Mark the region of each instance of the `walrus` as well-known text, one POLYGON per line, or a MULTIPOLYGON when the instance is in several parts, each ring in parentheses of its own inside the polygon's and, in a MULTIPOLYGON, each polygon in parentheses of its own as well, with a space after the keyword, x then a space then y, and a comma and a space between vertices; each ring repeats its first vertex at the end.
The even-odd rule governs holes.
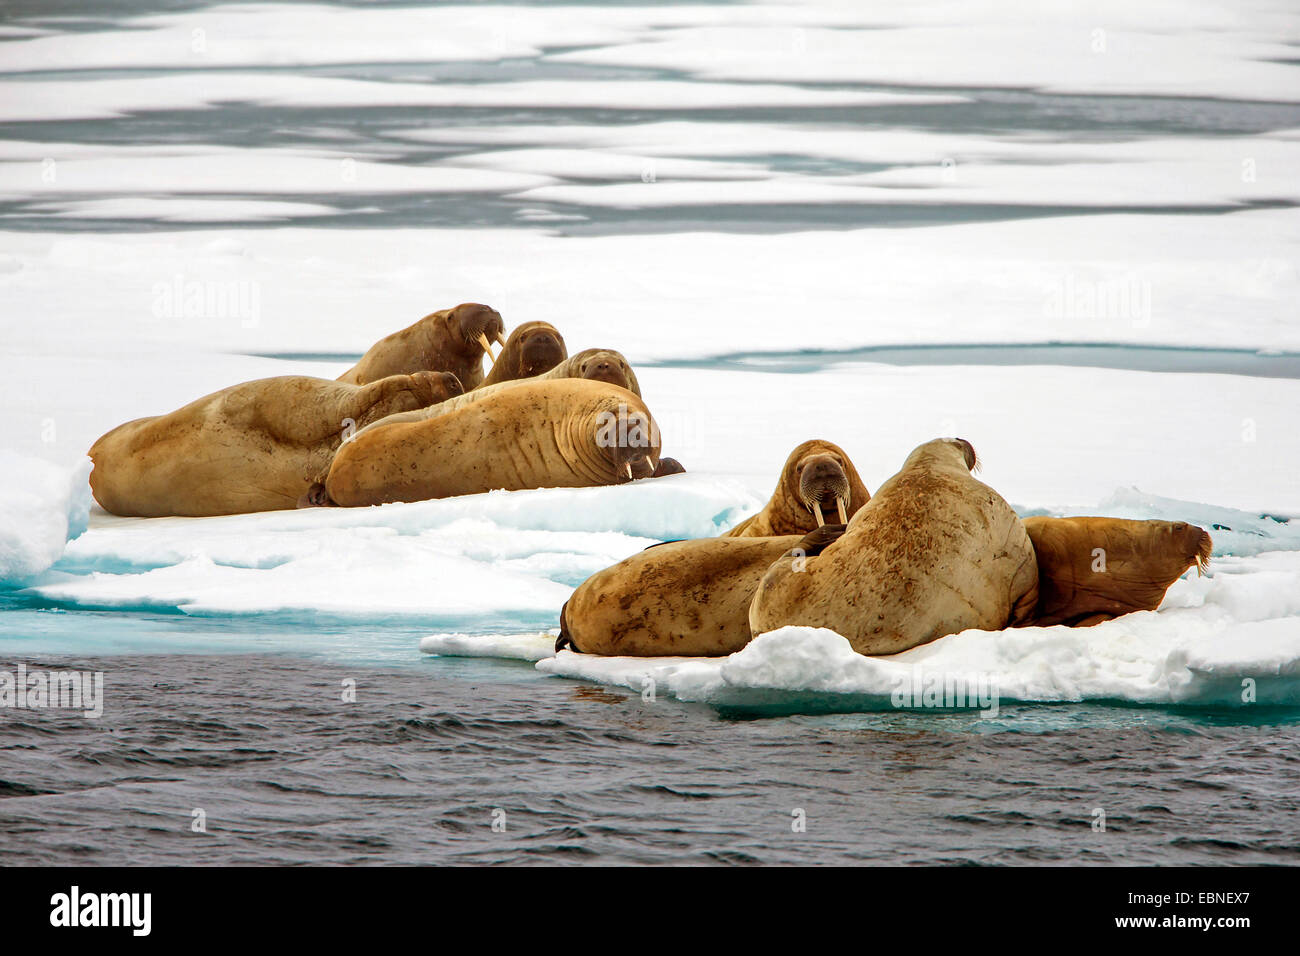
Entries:
POLYGON ((251 381, 212 393, 166 415, 139 419, 123 424, 98 439, 88 452, 95 464, 89 481, 96 500, 110 513, 138 517, 223 515, 293 508, 353 428, 387 416, 391 412, 420 407, 461 392, 461 385, 452 372, 424 372, 386 377, 363 386, 304 376, 285 376, 251 381))
POLYGON ((659 431, 642 400, 621 387, 583 379, 564 379, 523 383, 494 392, 488 398, 422 421, 402 421, 364 430, 339 448, 325 478, 321 495, 310 503, 357 506, 474 494, 497 489, 515 490, 546 487, 587 487, 613 484, 652 476, 659 460, 659 431))
MULTIPOLYGON (((563 361, 546 371, 530 378, 510 379, 489 383, 486 379, 479 387, 425 408, 395 414, 386 419, 371 423, 366 430, 404 422, 418 422, 450 413, 472 404, 491 399, 505 390, 527 383, 565 379, 587 379, 622 386, 640 397, 639 384, 626 359, 618 352, 602 349, 589 349, 563 361)), ((666 459, 666 467, 685 471, 674 459, 666 459)), ((498 368, 505 360, 509 345, 498 362, 498 368)), ((670 470, 664 474, 677 473, 670 470)))
POLYGON ((547 373, 547 377, 560 378, 583 378, 618 385, 641 397, 641 392, 638 380, 629 362, 620 352, 610 349, 592 348, 581 351, 547 373))
POLYGON ((1030 619, 1038 599, 1038 574, 1034 550, 1023 522, 994 490, 971 476, 978 462, 973 446, 963 439, 937 439, 914 449, 904 464, 849 521, 845 534, 819 555, 806 559, 801 572, 789 557, 775 560, 759 584, 749 611, 750 629, 756 636, 789 624, 831 628, 847 638, 856 652, 866 655, 890 655, 968 628, 999 629, 1030 619))
POLYGON ((655 545, 587 578, 562 607, 557 651, 566 647, 587 654, 638 656, 723 656, 743 648, 752 638, 747 614, 754 592, 770 564, 784 554, 815 554, 843 533, 843 526, 826 526, 806 535, 766 537, 721 537, 676 541, 655 545))
POLYGON ((530 321, 516 327, 505 342, 490 371, 475 389, 480 389, 504 382, 534 377, 550 371, 566 359, 568 355, 563 337, 552 324, 542 321, 530 321))
POLYGON ((476 303, 464 303, 455 307, 427 315, 406 328, 387 336, 371 346, 356 365, 338 377, 338 381, 361 385, 395 374, 412 374, 419 371, 446 371, 454 374, 465 390, 473 389, 483 381, 482 358, 485 353, 491 357, 490 341, 503 343, 504 324, 500 315, 488 306, 476 303))
POLYGON ((1023 520, 1036 554, 1039 585, 1038 600, 1034 615, 1026 624, 1090 626, 1133 611, 1158 609, 1169 587, 1194 565, 1203 574, 1209 563, 1214 542, 1203 528, 1184 522, 1087 517, 1031 517, 1023 520))
POLYGON ((833 523, 845 524, 871 497, 851 460, 839 446, 825 440, 809 440, 798 445, 787 458, 773 494, 760 512, 751 516, 723 534, 728 537, 770 536, 807 533, 816 527, 833 523))

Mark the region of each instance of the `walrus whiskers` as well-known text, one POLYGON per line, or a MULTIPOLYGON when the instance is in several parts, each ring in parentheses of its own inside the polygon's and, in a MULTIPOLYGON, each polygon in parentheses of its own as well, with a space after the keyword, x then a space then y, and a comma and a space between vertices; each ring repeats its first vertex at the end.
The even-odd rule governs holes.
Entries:
POLYGON ((1208 570, 1210 565, 1213 546, 1212 538, 1208 532, 1202 532, 1197 552, 1195 556, 1195 563, 1198 573, 1198 577, 1204 575, 1208 570))

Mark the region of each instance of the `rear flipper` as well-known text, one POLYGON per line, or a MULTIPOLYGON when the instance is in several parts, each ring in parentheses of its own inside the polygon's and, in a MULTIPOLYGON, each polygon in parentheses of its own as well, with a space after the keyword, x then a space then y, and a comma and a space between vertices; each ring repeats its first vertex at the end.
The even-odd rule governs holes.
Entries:
POLYGON ((326 507, 336 507, 337 503, 332 500, 326 490, 324 483, 319 481, 313 483, 305 493, 298 499, 297 508, 326 507))
POLYGON ((567 647, 576 653, 582 653, 574 641, 568 627, 567 616, 567 602, 562 607, 560 618, 560 635, 557 637, 554 648, 557 653, 567 647))

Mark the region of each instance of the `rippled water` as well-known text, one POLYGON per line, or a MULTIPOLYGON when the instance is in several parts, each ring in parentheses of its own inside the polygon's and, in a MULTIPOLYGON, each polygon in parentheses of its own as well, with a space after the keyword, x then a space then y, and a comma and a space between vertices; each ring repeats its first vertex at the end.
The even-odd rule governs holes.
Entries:
POLYGON ((526 666, 443 660, 401 670, 339 667, 276 656, 171 656, 35 659, 32 666, 105 670, 107 707, 100 720, 19 710, 8 715, 0 759, 0 828, 7 863, 647 863, 1300 863, 1300 727, 1286 722, 1224 723, 1212 712, 1156 715, 1069 705, 1008 711, 1003 732, 984 733, 965 715, 871 715, 732 722, 702 708, 538 677, 526 666), (340 701, 347 679, 356 680, 356 703, 340 701), (193 832, 194 810, 203 810, 206 832, 193 832), (1092 828, 1098 807, 1105 812, 1105 833, 1092 828))

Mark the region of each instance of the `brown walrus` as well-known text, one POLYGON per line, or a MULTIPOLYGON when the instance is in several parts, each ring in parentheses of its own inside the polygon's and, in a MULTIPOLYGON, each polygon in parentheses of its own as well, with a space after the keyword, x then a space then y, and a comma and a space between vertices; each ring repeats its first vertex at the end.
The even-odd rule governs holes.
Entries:
POLYGON ((809 440, 798 445, 787 458, 773 493, 763 509, 724 533, 726 537, 769 536, 807 533, 819 526, 836 523, 845 524, 871 497, 851 460, 839 446, 825 440, 809 440))
POLYGON ((95 464, 89 480, 96 500, 113 514, 142 517, 223 515, 293 508, 316 476, 326 467, 351 429, 401 410, 421 407, 459 393, 461 385, 448 371, 389 376, 363 386, 303 376, 286 376, 251 381, 213 393, 166 415, 139 419, 119 426, 97 440, 88 453, 95 464))
POLYGON ((1031 619, 1038 597, 1037 566, 1032 545, 1021 519, 995 491, 970 474, 977 462, 973 447, 963 439, 938 439, 915 448, 898 473, 885 482, 849 522, 845 534, 798 571, 789 557, 774 561, 758 587, 748 615, 755 636, 788 625, 827 627, 843 635, 860 655, 889 655, 968 628, 999 629, 1031 619))
POLYGON ((338 377, 339 381, 361 385, 395 374, 412 374, 418 371, 448 371, 455 375, 465 390, 473 389, 483 381, 482 358, 485 353, 491 356, 490 341, 503 342, 504 325, 500 315, 488 306, 475 303, 464 303, 455 307, 430 314, 404 329, 389 335, 372 345, 354 367, 338 377))
POLYGON ((600 348, 594 348, 581 351, 547 373, 546 377, 561 378, 584 378, 622 386, 640 397, 641 392, 636 375, 627 359, 618 351, 600 348))
POLYGON ((547 487, 585 487, 614 484, 652 475, 658 463, 660 442, 657 427, 641 400, 622 387, 581 379, 565 379, 521 383, 492 393, 488 398, 422 421, 403 421, 367 429, 340 447, 324 481, 324 499, 313 496, 311 502, 356 506, 474 494, 497 489, 516 490, 547 487))
POLYGON ((1038 567, 1039 595, 1035 614, 1026 624, 1090 626, 1136 610, 1157 610, 1169 587, 1193 565, 1202 573, 1208 565, 1213 547, 1211 536, 1202 528, 1183 522, 1087 517, 1029 517, 1023 521, 1034 547, 1038 567))
POLYGON ((739 650, 752 639, 747 614, 754 592, 770 564, 785 553, 816 554, 843 532, 843 526, 826 526, 806 535, 733 538, 722 537, 677 541, 653 546, 589 577, 576 589, 561 611, 561 633, 555 647, 598 655, 655 656, 722 656, 739 650))
POLYGON ((550 371, 565 360, 568 355, 563 337, 552 324, 542 321, 530 321, 516 327, 505 342, 491 370, 476 388, 480 389, 504 382, 534 377, 550 371))
MULTIPOLYGON (((601 349, 590 349, 563 361, 541 374, 528 378, 490 383, 486 380, 477 388, 426 408, 395 414, 389 418, 372 423, 366 430, 404 422, 418 422, 450 413, 470 405, 490 399, 505 390, 529 383, 554 380, 583 378, 621 386, 640 396, 639 386, 630 366, 619 352, 601 349)), ((665 475, 686 470, 672 459, 667 459, 666 469, 676 465, 677 471, 668 470, 665 475)), ((507 347, 498 362, 497 367, 506 361, 507 347)))

